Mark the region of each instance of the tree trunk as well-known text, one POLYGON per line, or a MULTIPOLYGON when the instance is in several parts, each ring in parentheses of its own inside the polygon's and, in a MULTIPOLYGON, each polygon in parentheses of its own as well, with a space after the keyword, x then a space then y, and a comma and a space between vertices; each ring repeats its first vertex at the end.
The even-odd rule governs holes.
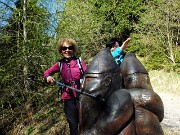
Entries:
POLYGON ((26 27, 26 0, 23 0, 23 53, 25 60, 23 71, 24 77, 24 86, 26 91, 28 88, 28 84, 29 84, 27 79, 28 71, 28 67, 27 62, 26 51, 25 53, 26 49, 27 38, 26 27))

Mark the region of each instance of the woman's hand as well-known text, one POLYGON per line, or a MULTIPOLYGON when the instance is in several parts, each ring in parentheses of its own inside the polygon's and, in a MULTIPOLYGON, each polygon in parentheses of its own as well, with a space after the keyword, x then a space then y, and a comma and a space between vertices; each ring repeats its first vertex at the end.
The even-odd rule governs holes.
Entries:
POLYGON ((47 83, 54 84, 55 80, 52 76, 48 76, 47 79, 46 77, 47 83))

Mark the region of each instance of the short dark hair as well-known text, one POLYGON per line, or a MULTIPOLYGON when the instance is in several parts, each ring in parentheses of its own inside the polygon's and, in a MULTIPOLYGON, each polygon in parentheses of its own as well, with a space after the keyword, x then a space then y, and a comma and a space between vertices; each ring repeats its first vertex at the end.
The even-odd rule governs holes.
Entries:
POLYGON ((122 43, 122 42, 120 38, 111 38, 106 44, 106 49, 108 47, 112 48, 113 44, 114 46, 117 41, 121 47, 122 43))

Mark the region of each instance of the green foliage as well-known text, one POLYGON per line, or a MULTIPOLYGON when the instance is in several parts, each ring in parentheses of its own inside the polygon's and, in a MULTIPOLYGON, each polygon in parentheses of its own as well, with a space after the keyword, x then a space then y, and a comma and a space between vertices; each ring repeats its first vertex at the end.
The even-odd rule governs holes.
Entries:
POLYGON ((0 47, 2 53, 1 58, 2 72, 3 76, 7 76, 2 78, 2 85, 4 86, 13 85, 13 83, 18 84, 22 84, 18 86, 23 88, 24 82, 23 84, 24 78, 27 78, 27 76, 22 76, 25 75, 23 69, 25 65, 28 67, 28 71, 27 71, 26 75, 37 75, 41 68, 40 66, 41 66, 40 62, 42 61, 42 53, 44 53, 45 49, 42 45, 42 44, 47 42, 48 37, 46 32, 45 30, 47 29, 48 25, 48 17, 44 16, 46 15, 46 11, 44 9, 38 8, 36 4, 36 0, 28 2, 26 6, 26 11, 24 14, 22 2, 20 0, 16 2, 16 8, 14 8, 12 16, 9 20, 9 24, 2 27, 2 34, 3 36, 1 42, 2 40, 0 47), (27 38, 24 37, 24 32, 28 33, 26 34, 27 38), (24 20, 24 17, 26 17, 26 20, 24 20), (4 73, 8 73, 6 74, 4 75, 4 73), (15 81, 17 80, 18 82, 15 81))
POLYGON ((42 119, 40 120, 50 117, 52 117, 55 111, 53 108, 51 109, 46 113, 44 114, 35 114, 34 117, 38 119, 42 119))
POLYGON ((47 33, 49 18, 46 10, 41 8, 37 6, 37 0, 33 0, 29 1, 25 4, 20 0, 15 3, 15 7, 12 9, 12 13, 10 17, 7 21, 8 23, 5 25, 0 27, 1 29, 0 36, 1 34, 0 50, 1 54, 0 55, 0 76, 1 74, 0 81, 0 89, 1 99, 0 97, 1 104, 0 119, 3 120, 0 124, 0 130, 7 127, 5 126, 10 126, 11 121, 14 121, 14 119, 18 118, 19 114, 22 113, 21 110, 25 106, 26 102, 31 102, 34 107, 38 108, 37 106, 42 103, 42 95, 39 95, 40 90, 39 92, 38 88, 43 85, 42 78, 43 68, 41 65, 45 64, 46 59, 45 59, 49 49, 46 49, 42 44, 47 44, 49 37, 47 33), (25 7, 25 11, 22 9, 25 7))
POLYGON ((33 130, 32 126, 31 128, 30 126, 25 133, 25 135, 30 135, 33 130))
POLYGON ((67 1, 64 7, 64 11, 61 15, 61 20, 59 21, 58 30, 59 30, 58 37, 61 38, 66 37, 70 37, 76 40, 78 43, 80 50, 84 50, 79 53, 86 59, 87 62, 96 52, 97 52, 104 48, 105 46, 106 41, 111 37, 116 36, 121 37, 123 41, 124 40, 128 37, 129 37, 130 33, 133 29, 132 24, 138 22, 139 14, 142 8, 142 2, 139 0, 128 2, 130 1, 110 1, 112 0, 100 1, 94 0, 88 1, 80 0, 76 1, 70 0, 68 1, 67 1))
POLYGON ((179 72, 178 70, 180 66, 179 55, 180 55, 179 38, 178 39, 179 33, 179 8, 180 2, 177 0, 173 1, 162 0, 158 1, 147 1, 145 4, 146 9, 144 13, 141 14, 141 18, 138 24, 134 25, 134 30, 135 30, 131 35, 135 41, 134 40, 130 47, 131 52, 133 50, 138 54, 143 57, 144 57, 146 66, 150 69, 164 69, 168 71, 172 70, 175 71, 179 72), (137 47, 136 45, 137 44, 139 45, 139 49, 137 51, 137 47), (135 42, 137 43, 133 44, 135 42))

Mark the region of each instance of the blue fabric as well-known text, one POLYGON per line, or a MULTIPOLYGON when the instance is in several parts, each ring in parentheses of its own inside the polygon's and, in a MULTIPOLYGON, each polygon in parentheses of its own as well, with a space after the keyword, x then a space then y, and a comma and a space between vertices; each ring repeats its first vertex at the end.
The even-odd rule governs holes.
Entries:
POLYGON ((121 47, 117 47, 112 53, 112 55, 114 58, 116 63, 120 66, 121 62, 122 64, 123 58, 123 52, 122 54, 123 51, 119 48, 121 47))

